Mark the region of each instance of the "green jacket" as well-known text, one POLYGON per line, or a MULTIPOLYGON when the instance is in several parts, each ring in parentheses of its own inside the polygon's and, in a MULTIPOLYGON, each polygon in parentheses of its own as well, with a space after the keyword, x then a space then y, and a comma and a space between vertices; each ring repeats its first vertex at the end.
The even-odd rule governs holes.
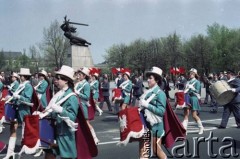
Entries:
MULTIPOLYGON (((67 125, 66 122, 61 119, 58 115, 59 115, 62 117, 69 117, 70 120, 74 122, 76 121, 77 113, 78 113, 79 105, 77 97, 75 95, 71 95, 66 101, 64 101, 61 105, 63 109, 62 113, 58 114, 60 113, 52 112, 52 114, 51 114, 54 119, 56 119, 56 138, 57 144, 59 147, 59 152, 61 157, 70 158, 76 158, 77 154, 75 139, 75 132, 71 131, 67 125)), ((69 87, 65 92, 62 97, 59 98, 56 102, 60 100, 69 94, 73 92, 69 87)))
POLYGON ((48 86, 48 82, 45 80, 43 80, 41 84, 40 84, 36 90, 37 93, 40 94, 41 94, 41 96, 40 100, 43 107, 46 108, 47 104, 48 105, 47 101, 46 92, 48 86))

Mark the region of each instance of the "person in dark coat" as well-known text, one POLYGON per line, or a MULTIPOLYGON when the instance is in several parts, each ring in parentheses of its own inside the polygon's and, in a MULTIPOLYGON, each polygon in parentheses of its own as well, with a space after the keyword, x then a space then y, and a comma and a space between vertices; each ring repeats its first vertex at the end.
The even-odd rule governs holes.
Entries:
POLYGON ((235 72, 232 70, 228 70, 227 73, 228 83, 232 89, 233 92, 235 92, 235 96, 231 102, 223 106, 224 107, 224 111, 223 111, 221 124, 218 127, 218 128, 223 129, 225 129, 227 125, 229 118, 232 112, 233 114, 236 122, 237 128, 240 128, 240 93, 240 79, 236 78, 235 76, 235 72))
POLYGON ((110 94, 109 91, 110 85, 108 79, 109 78, 104 78, 102 84, 101 82, 101 87, 103 94, 104 100, 100 102, 100 105, 99 106, 101 110, 105 101, 106 102, 108 107, 108 110, 111 111, 112 111, 111 103, 110 102, 109 98, 110 94))
POLYGON ((133 86, 133 94, 132 105, 135 106, 136 100, 139 100, 139 98, 143 93, 143 82, 139 77, 135 76, 135 80, 133 86))

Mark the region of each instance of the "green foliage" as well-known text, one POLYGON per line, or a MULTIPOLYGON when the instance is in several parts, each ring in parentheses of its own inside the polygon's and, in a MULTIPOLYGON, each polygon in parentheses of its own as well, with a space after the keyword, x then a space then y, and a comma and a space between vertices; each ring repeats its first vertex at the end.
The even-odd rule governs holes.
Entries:
POLYGON ((240 29, 231 29, 221 25, 214 23, 213 25, 207 26, 207 35, 203 35, 201 34, 193 36, 190 39, 183 41, 179 35, 175 32, 166 37, 155 38, 148 41, 143 39, 137 39, 129 44, 130 45, 122 44, 118 45, 116 44, 109 48, 104 56, 109 68, 114 67, 128 67, 135 73, 141 73, 153 66, 157 66, 163 69, 164 72, 169 73, 169 67, 177 67, 184 66, 187 70, 193 67, 197 68, 200 74, 212 72, 218 72, 229 68, 233 69, 237 71, 240 69, 240 63, 239 59, 240 53, 240 29))

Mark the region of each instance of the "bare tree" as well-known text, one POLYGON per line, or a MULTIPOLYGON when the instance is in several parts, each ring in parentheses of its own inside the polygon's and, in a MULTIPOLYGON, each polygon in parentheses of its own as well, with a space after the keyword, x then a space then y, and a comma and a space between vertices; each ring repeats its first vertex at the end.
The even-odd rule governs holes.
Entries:
POLYGON ((49 28, 44 28, 43 35, 43 41, 40 48, 43 50, 45 56, 45 60, 47 61, 49 66, 54 66, 58 68, 59 68, 65 63, 67 55, 67 52, 70 45, 68 41, 64 36, 59 24, 57 20, 53 21, 55 22, 52 22, 49 28))

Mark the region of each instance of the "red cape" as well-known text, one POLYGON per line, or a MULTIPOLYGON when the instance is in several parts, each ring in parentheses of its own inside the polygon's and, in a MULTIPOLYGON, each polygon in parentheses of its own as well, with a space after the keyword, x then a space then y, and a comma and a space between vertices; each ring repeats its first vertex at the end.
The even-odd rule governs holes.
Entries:
MULTIPOLYGON (((4 116, 5 112, 4 114, 4 109, 5 101, 1 101, 0 99, 0 119, 4 116)), ((8 89, 4 87, 2 91, 2 98, 5 98, 8 94, 8 89)))
POLYGON ((164 144, 166 148, 171 148, 175 142, 175 140, 179 137, 184 138, 185 140, 186 135, 186 131, 179 120, 175 113, 174 113, 168 100, 167 99, 166 110, 166 111, 163 118, 164 123, 165 135, 163 138, 163 144, 164 144))
MULTIPOLYGON (((79 109, 76 121, 78 123, 78 127, 76 132, 76 136, 77 154, 77 159, 91 159, 92 157, 96 157, 98 154, 98 150, 96 145, 92 136, 89 128, 84 117, 81 107, 79 107, 79 109)), ((79 103, 81 103, 80 101, 79 103)))
POLYGON ((94 120, 96 108, 95 109, 95 104, 93 99, 93 95, 91 91, 90 96, 89 102, 90 106, 88 108, 88 119, 90 120, 94 120))

